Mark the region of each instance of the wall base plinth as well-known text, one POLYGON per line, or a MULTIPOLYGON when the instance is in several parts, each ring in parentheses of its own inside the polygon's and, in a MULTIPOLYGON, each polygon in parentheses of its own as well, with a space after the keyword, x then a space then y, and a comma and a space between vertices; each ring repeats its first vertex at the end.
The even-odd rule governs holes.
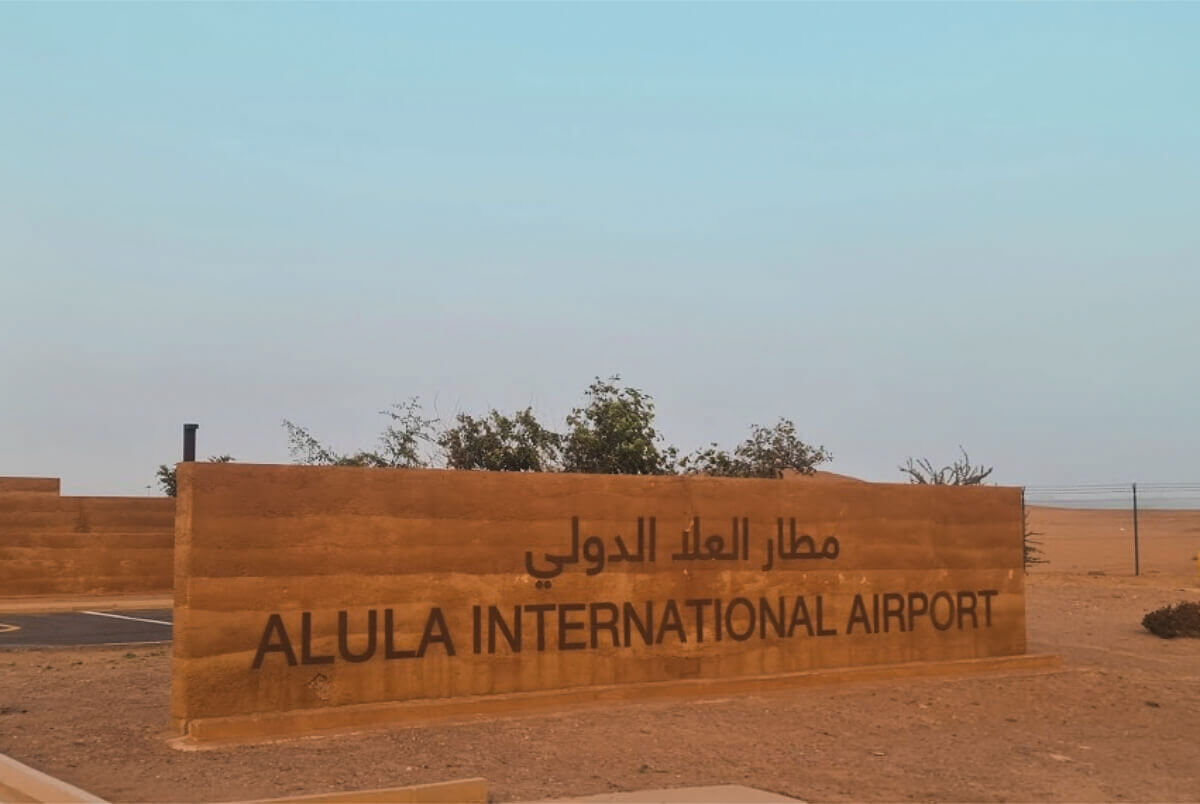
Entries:
POLYGON ((560 711, 600 704, 708 698, 733 694, 754 694, 819 685, 988 674, 1044 672, 1061 668, 1061 657, 1053 654, 1025 654, 1001 657, 837 668, 763 676, 675 680, 454 698, 373 703, 188 720, 174 719, 172 725, 182 735, 168 740, 172 746, 187 751, 233 743, 255 742, 383 728, 560 711))

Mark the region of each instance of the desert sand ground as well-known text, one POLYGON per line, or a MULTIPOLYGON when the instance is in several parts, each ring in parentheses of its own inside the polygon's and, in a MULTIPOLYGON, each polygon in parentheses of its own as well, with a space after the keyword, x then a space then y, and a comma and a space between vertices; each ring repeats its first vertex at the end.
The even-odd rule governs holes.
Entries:
POLYGON ((555 715, 487 720, 198 752, 180 752, 166 746, 168 648, 36 650, 0 653, 0 751, 114 801, 226 800, 390 786, 473 776, 489 779, 495 800, 526 800, 649 788, 736 783, 815 801, 1200 801, 1200 640, 1159 640, 1139 627, 1144 612, 1181 599, 1200 599, 1194 558, 1200 543, 1200 512, 1174 512, 1155 523, 1152 567, 1138 579, 1122 566, 1121 512, 1062 512, 1044 508, 1032 518, 1052 563, 1028 576, 1029 650, 1063 654, 1066 669, 1049 674, 861 684, 683 703, 614 706, 555 715))
MULTIPOLYGON (((1042 533, 1043 551, 1049 562, 1043 571, 1075 573, 1102 572, 1108 574, 1134 574, 1134 541, 1132 510, 1083 510, 1056 508, 1029 507, 1029 529, 1042 533)), ((1161 574, 1197 577, 1196 555, 1200 550, 1200 511, 1142 510, 1138 518, 1138 537, 1141 573, 1146 574, 1161 574)))

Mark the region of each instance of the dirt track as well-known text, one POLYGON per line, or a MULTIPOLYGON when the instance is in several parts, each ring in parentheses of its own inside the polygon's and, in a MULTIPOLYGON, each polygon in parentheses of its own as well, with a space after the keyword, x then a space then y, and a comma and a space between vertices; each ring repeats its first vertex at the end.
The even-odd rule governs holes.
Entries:
MULTIPOLYGON (((1176 575, 1156 570, 1141 578, 1061 573, 1057 568, 1100 569, 1104 531, 1120 532, 1112 514, 1092 522, 1072 511, 1047 538, 1047 553, 1056 563, 1029 576, 1030 651, 1062 653, 1068 669, 1049 675, 865 684, 693 703, 611 707, 562 715, 506 719, 192 753, 178 752, 165 746, 169 673, 167 648, 0 652, 0 751, 112 800, 226 800, 399 785, 478 775, 487 778, 498 801, 674 786, 739 783, 815 801, 1200 801, 1200 640, 1163 641, 1147 634, 1138 624, 1145 611, 1182 599, 1200 600, 1194 566, 1197 514, 1174 518, 1174 531, 1159 530, 1167 547, 1160 560, 1181 568, 1176 575)), ((1124 535, 1110 537, 1116 562, 1124 535)), ((1035 529, 1050 530, 1044 517, 1035 529)))

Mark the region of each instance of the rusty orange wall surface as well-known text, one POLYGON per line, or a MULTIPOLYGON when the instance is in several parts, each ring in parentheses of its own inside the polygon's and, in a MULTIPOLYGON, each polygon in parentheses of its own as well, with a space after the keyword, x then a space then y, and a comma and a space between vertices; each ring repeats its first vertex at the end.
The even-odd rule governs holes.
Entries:
MULTIPOLYGON (((416 702, 684 679, 737 678, 833 668, 1013 656, 1026 652, 1020 491, 995 487, 942 487, 861 483, 830 484, 692 477, 635 477, 310 467, 200 464, 180 465, 176 550, 172 719, 184 734, 205 719, 269 718, 277 714, 392 702, 416 702), (615 632, 607 627, 614 606, 624 619, 626 602, 672 628, 645 641, 633 622, 615 632), (702 547, 717 535, 731 543, 734 520, 745 537, 725 558, 692 559, 691 531, 698 516, 702 547), (656 560, 620 561, 619 535, 632 559, 640 517, 646 542, 654 518, 656 560), (523 629, 518 653, 499 629, 489 641, 489 606, 523 629), (747 638, 751 608, 765 604, 774 612, 781 597, 789 634, 755 613, 758 628, 747 638), (791 520, 825 552, 792 549, 791 520), (764 569, 782 530, 791 557, 764 569), (702 600, 721 600, 732 632, 715 634, 716 605, 702 600), (871 624, 875 594, 894 615, 871 624), (913 612, 940 594, 936 619, 913 612), (584 547, 570 562, 573 517, 584 547), (453 644, 432 639, 418 658, 422 636, 441 637, 444 626, 453 644), (682 635, 668 615, 669 600, 683 616, 682 635), (695 617, 708 613, 706 640, 695 617), (544 629, 540 647, 536 633, 539 605, 544 629), (897 595, 908 607, 896 618, 897 595)), ((294 729, 315 728, 322 719, 293 721, 294 729)))
POLYGON ((111 497, 64 497, 40 493, 0 494, 0 597, 57 594, 77 595, 169 592, 173 581, 174 500, 169 498, 111 497))
POLYGON ((59 478, 30 477, 0 477, 0 494, 17 493, 34 493, 60 495, 61 482, 59 478))

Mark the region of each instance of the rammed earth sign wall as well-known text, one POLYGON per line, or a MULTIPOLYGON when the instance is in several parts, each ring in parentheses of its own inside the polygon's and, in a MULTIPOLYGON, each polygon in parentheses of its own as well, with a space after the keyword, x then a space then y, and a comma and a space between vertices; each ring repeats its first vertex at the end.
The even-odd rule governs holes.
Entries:
POLYGON ((676 685, 778 677, 807 671, 1016 656, 1026 651, 1020 499, 1016 489, 670 477, 659 478, 185 463, 179 468, 172 710, 177 729, 199 737, 263 736, 458 711, 518 709, 535 700, 634 696, 676 685))

